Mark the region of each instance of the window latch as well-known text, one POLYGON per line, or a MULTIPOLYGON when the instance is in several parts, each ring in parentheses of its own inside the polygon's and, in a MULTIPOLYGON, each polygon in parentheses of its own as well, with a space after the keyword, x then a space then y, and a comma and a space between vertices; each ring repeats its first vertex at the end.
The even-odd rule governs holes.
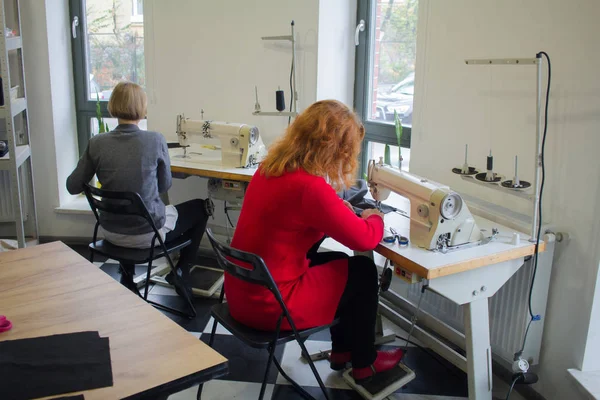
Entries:
POLYGON ((355 33, 355 45, 358 46, 359 44, 359 34, 365 30, 365 21, 361 19, 359 23, 356 28, 355 33))
POLYGON ((79 20, 78 16, 74 16, 72 23, 72 33, 73 39, 76 39, 77 37, 77 31, 76 29, 79 25, 79 20))

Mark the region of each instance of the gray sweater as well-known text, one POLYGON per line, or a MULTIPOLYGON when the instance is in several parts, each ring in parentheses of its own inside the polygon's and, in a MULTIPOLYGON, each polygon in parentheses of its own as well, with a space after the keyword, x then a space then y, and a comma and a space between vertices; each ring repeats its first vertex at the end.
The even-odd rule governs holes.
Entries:
MULTIPOLYGON (((167 143, 161 134, 154 132, 140 130, 137 125, 123 124, 117 126, 114 131, 97 135, 91 138, 87 148, 81 157, 77 166, 67 180, 67 190, 72 194, 82 193, 84 185, 96 175, 103 189, 115 191, 127 191, 136 192, 140 195, 153 218, 158 230, 165 224, 165 206, 158 193, 164 193, 171 187, 172 181, 167 143)), ((140 217, 101 213, 100 218, 101 226, 106 230, 114 233, 134 235, 151 232, 152 228, 140 217)))

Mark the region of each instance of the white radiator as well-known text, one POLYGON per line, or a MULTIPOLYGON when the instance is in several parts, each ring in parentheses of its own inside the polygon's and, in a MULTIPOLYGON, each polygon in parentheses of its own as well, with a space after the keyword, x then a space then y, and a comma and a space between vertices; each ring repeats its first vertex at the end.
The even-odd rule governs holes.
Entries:
MULTIPOLYGON (((0 171, 0 222, 13 222, 15 218, 13 216, 13 200, 10 181, 9 171, 0 171)), ((21 175, 21 196, 23 208, 22 211, 24 220, 27 220, 28 216, 29 199, 28 196, 29 190, 23 190, 30 186, 28 175, 24 169, 25 168, 20 168, 19 172, 21 175)))
MULTIPOLYGON (((505 365, 509 365, 512 361, 514 354, 521 348, 524 333, 529 321, 528 303, 529 293, 529 287, 533 270, 533 266, 530 261, 525 263, 497 293, 489 300, 490 324, 490 337, 493 354, 505 365)), ((547 243, 546 251, 540 255, 532 299, 534 314, 541 315, 541 320, 532 322, 525 348, 522 356, 533 364, 538 364, 546 306, 555 241, 553 235, 546 235, 547 243)), ((464 334, 463 311, 461 307, 447 299, 431 291, 425 291, 420 308, 464 334)), ((417 305, 421 291, 421 285, 410 285, 408 292, 408 300, 417 305)))

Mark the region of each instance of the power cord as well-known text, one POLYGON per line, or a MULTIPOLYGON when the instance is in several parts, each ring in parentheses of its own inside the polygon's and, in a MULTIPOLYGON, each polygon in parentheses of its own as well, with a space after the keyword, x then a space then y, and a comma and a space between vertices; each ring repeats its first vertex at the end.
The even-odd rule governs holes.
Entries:
MULTIPOLYGON (((544 160, 546 137, 547 137, 548 115, 549 99, 551 83, 551 63, 549 55, 546 52, 542 51, 536 54, 536 58, 540 58, 545 57, 548 64, 548 75, 546 93, 546 98, 544 114, 544 128, 541 147, 540 160, 542 174, 540 186, 540 194, 538 204, 538 214, 537 239, 535 245, 535 249, 533 261, 533 272, 529 288, 528 305, 528 310, 530 317, 524 336, 521 349, 514 355, 514 361, 521 362, 520 358, 524 350, 530 327, 532 322, 541 320, 541 316, 533 313, 532 304, 532 294, 537 272, 539 253, 539 244, 541 236, 542 216, 542 204, 543 190, 545 182, 545 165, 544 160)), ((532 374, 524 374, 520 373, 515 375, 512 383, 506 398, 508 399, 515 385, 519 378, 525 375, 534 375, 532 374)), ((532 379, 523 378, 525 384, 527 381, 532 379)), ((537 382, 537 377, 534 378, 537 382)))
POLYGON ((505 400, 509 400, 509 398, 511 394, 514 387, 514 386, 519 379, 520 377, 520 375, 516 375, 513 379, 509 390, 505 399, 505 400))
MULTIPOLYGON (((292 62, 290 72, 290 94, 291 92, 290 101, 290 112, 292 112, 292 109, 294 101, 294 89, 292 84, 293 80, 292 81, 294 70, 294 60, 292 60, 292 62)), ((288 119, 288 126, 290 125, 291 121, 291 116, 289 116, 288 119)))

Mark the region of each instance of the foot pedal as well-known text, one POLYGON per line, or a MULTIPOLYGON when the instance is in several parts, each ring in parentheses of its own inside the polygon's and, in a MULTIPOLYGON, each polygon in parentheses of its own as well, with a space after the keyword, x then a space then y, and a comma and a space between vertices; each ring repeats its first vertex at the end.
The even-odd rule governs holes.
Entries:
POLYGON ((352 369, 346 370, 343 374, 344 380, 357 392, 364 398, 368 400, 382 400, 404 386, 411 381, 416 378, 416 374, 405 365, 401 363, 393 369, 380 373, 376 374, 371 381, 362 385, 357 384, 354 380, 351 374, 352 369))

